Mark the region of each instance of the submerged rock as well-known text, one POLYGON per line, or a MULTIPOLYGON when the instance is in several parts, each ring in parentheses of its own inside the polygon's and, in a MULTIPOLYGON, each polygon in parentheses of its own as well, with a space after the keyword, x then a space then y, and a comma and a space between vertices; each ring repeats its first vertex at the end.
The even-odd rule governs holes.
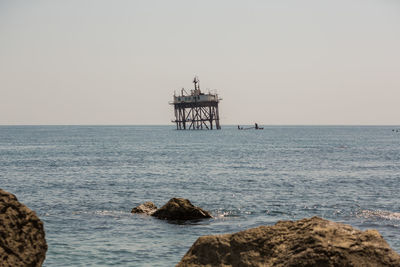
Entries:
POLYGON ((149 201, 146 202, 136 207, 131 210, 131 213, 143 213, 148 215, 152 215, 157 209, 157 207, 153 202, 149 201))
POLYGON ((176 220, 194 220, 199 219, 212 218, 210 213, 200 208, 193 205, 188 199, 178 198, 172 198, 162 207, 151 215, 159 219, 176 220))
POLYGON ((41 266, 44 260, 47 249, 43 224, 33 211, 24 205, 20 203, 14 195, 0 189, 0 266, 41 266))
POLYGON ((375 230, 360 231, 348 225, 333 222, 316 217, 293 221, 281 221, 273 226, 261 226, 236 233, 212 236, 205 236, 198 238, 177 266, 181 267, 186 266, 372 266, 400 266, 400 255, 393 251, 379 233, 375 230))

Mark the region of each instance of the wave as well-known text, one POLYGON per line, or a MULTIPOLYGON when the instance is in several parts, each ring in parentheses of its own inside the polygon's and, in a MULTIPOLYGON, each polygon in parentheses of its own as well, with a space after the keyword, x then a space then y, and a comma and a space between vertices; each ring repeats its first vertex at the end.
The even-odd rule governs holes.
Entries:
POLYGON ((359 210, 358 216, 365 218, 386 219, 384 220, 400 220, 400 212, 394 212, 379 210, 361 210, 360 212, 359 210))
POLYGON ((74 215, 87 215, 106 216, 117 217, 124 216, 129 216, 132 214, 129 212, 123 211, 119 211, 101 210, 96 210, 92 211, 75 211, 71 213, 74 215))

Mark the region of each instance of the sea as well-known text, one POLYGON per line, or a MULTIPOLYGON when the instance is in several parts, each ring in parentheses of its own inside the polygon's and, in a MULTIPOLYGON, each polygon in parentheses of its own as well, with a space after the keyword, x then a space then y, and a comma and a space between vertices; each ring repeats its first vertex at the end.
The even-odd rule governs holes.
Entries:
POLYGON ((172 126, 0 126, 0 188, 15 194, 20 201, 36 212, 44 224, 48 249, 44 266, 175 266, 199 236, 230 233, 262 225, 272 225, 281 220, 297 220, 307 217, 318 216, 337 222, 349 224, 359 229, 377 229, 395 251, 400 252, 400 126, 267 126, 262 130, 238 130, 236 126, 223 126, 221 130, 178 131, 172 126), (131 208, 150 200, 160 207, 173 197, 187 198, 195 205, 211 212, 214 218, 200 221, 170 222, 143 215, 132 215, 131 208))

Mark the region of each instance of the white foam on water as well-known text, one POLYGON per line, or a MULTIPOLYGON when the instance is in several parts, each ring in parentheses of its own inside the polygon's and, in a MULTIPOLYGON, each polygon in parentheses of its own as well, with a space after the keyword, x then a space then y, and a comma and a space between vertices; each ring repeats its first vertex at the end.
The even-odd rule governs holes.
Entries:
POLYGON ((368 218, 379 218, 387 220, 400 220, 400 212, 394 212, 379 210, 362 210, 359 212, 359 216, 361 217, 368 218))
POLYGON ((101 210, 97 210, 93 211, 76 211, 71 214, 78 215, 82 214, 86 215, 90 215, 107 216, 119 216, 130 215, 131 213, 124 211, 119 211, 101 210))

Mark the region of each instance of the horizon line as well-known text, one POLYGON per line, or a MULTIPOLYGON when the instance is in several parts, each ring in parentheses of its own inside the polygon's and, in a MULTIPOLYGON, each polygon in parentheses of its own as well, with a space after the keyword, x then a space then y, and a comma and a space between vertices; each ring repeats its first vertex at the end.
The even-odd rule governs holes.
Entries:
MULTIPOLYGON (((0 127, 19 126, 168 126, 175 127, 175 124, 0 124, 0 127)), ((317 126, 326 127, 339 126, 344 127, 346 126, 350 127, 355 126, 359 127, 362 126, 390 126, 400 127, 400 124, 258 124, 261 126, 271 127, 280 126, 317 126)), ((221 126, 236 127, 238 124, 221 124, 221 126)), ((255 124, 240 124, 238 125, 245 126, 250 126, 255 124)))

